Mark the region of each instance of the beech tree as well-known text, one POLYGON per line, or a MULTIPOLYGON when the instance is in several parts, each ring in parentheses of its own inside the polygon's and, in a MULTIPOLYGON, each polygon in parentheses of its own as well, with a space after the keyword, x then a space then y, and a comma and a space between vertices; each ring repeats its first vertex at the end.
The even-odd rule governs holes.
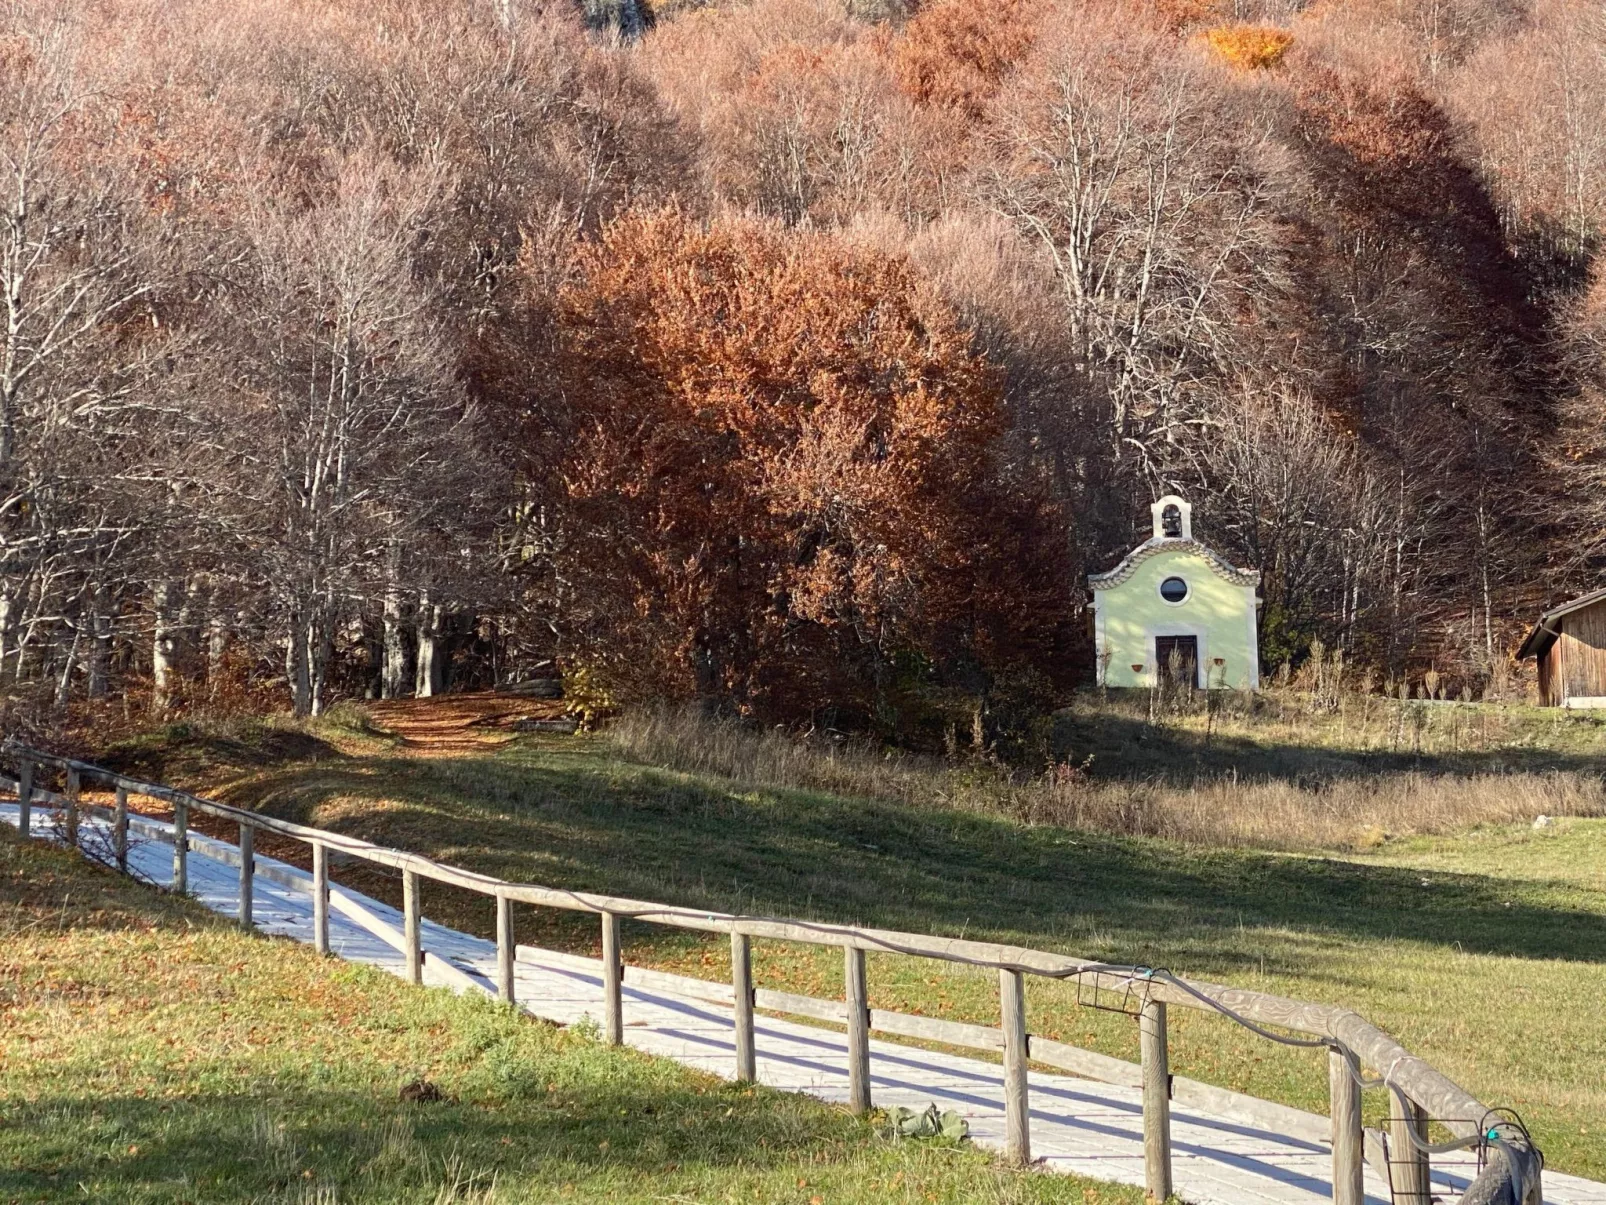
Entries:
MULTIPOLYGON (((295 714, 317 714, 324 706, 332 650, 350 600, 398 589, 400 566, 389 548, 406 545, 415 590, 423 559, 416 538, 447 505, 471 521, 477 485, 472 410, 452 376, 450 353, 436 333, 438 299, 413 279, 413 257, 442 185, 428 170, 406 174, 381 162, 353 156, 340 163, 327 200, 298 214, 267 204, 247 228, 249 276, 241 276, 236 315, 241 338, 226 347, 246 353, 227 377, 236 399, 220 439, 240 442, 233 456, 260 469, 237 477, 237 512, 250 525, 235 533, 263 556, 261 567, 288 622, 285 669, 295 714)), ((426 674, 424 694, 435 684, 426 674)))
POLYGON ((914 221, 931 214, 939 203, 944 177, 958 166, 943 146, 952 128, 916 106, 898 87, 893 68, 870 30, 827 0, 763 0, 715 21, 694 15, 659 30, 644 50, 655 76, 684 121, 701 134, 705 185, 712 198, 790 222, 844 223, 867 211, 885 211, 914 221))
POLYGON ((570 651, 623 694, 716 698, 745 713, 786 719, 836 709, 873 718, 891 708, 900 658, 916 658, 938 676, 996 671, 1050 648, 1068 599, 1054 511, 1029 482, 1009 481, 998 453, 1004 419, 996 375, 968 349, 963 331, 899 261, 850 249, 827 236, 791 237, 754 222, 726 222, 704 229, 680 213, 624 218, 584 251, 580 279, 562 298, 563 373, 578 402, 565 437, 563 573, 573 582, 577 606, 570 651))
POLYGON ((150 490, 149 458, 161 443, 153 424, 170 425, 151 389, 163 357, 176 349, 161 320, 170 223, 143 202, 118 155, 100 153, 116 140, 117 116, 84 68, 85 37, 73 13, 23 13, 0 46, 0 183, 6 197, 0 237, 0 565, 0 669, 16 682, 34 675, 31 657, 53 678, 56 697, 64 699, 76 673, 86 669, 90 693, 105 694, 111 613, 117 591, 138 573, 161 521, 160 494, 150 490))
POLYGON ((1539 0, 1527 25, 1509 38, 1489 40, 1453 79, 1449 90, 1459 112, 1470 121, 1485 170, 1504 206, 1506 219, 1515 230, 1532 230, 1575 261, 1589 255, 1606 219, 1606 124, 1599 119, 1606 104, 1606 13, 1586 0, 1539 0))
MULTIPOLYGON (((1443 601, 1463 591, 1486 615, 1522 581, 1528 548, 1514 532, 1538 517, 1526 501, 1538 476, 1534 442, 1539 367, 1549 358, 1527 266, 1507 251, 1490 194, 1463 156, 1445 110, 1409 78, 1366 79, 1322 62, 1306 62, 1297 89, 1300 160, 1290 189, 1322 237, 1302 243, 1294 262, 1304 295, 1343 316, 1325 324, 1324 337, 1350 367, 1344 391, 1328 391, 1328 403, 1365 438, 1379 470, 1388 478, 1392 506, 1379 515, 1394 551, 1376 627, 1383 659, 1396 670, 1419 639, 1415 632, 1444 623, 1443 601), (1497 490, 1513 520, 1501 534, 1488 525, 1489 490, 1497 490)), ((1479 648, 1459 650, 1458 661, 1488 663, 1492 641, 1487 621, 1479 648)))
POLYGON ((1266 181, 1254 166, 1254 149, 1266 135, 1248 110, 1162 29, 1145 25, 1135 9, 1093 1, 1067 12, 1064 26, 1042 34, 1031 65, 998 98, 997 160, 984 187, 988 201, 1052 258, 1077 370, 1109 394, 1109 456, 1134 460, 1151 481, 1166 470, 1155 443, 1174 440, 1180 427, 1196 419, 1205 396, 1220 390, 1242 360, 1235 316, 1262 307, 1276 280, 1280 257, 1271 230, 1266 181))
POLYGON ((235 706, 315 712, 348 695, 406 695, 564 671, 625 697, 698 697, 779 719, 834 713, 893 733, 933 697, 995 698, 1029 680, 1070 681, 1087 658, 1074 582, 1131 546, 1157 493, 1185 490, 1215 540, 1266 572, 1268 647, 1297 660, 1313 638, 1401 674, 1432 665, 1473 685, 1494 679, 1544 561, 1557 590, 1596 585, 1600 541, 1563 540, 1599 470, 1602 52, 1599 6, 1576 0, 1359 0, 1345 6, 1133 0, 937 0, 924 6, 807 0, 661 9, 624 38, 588 30, 579 5, 339 0, 15 0, 0 13, 0 685, 18 723, 119 696, 130 715, 235 706))

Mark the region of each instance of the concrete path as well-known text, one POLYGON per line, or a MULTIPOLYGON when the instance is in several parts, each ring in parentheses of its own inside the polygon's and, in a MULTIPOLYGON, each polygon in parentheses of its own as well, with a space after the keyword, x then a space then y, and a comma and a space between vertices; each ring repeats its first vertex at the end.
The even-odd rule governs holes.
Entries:
MULTIPOLYGON (((1178 1195, 1199 1205, 1304 1205, 1331 1199, 1331 1155, 1327 1148, 1190 1109, 1172 1107, 1174 1175, 1178 1195)), ((1045 1168, 1141 1186, 1144 1180, 1140 1092, 1069 1076, 1031 1072, 1031 1148, 1045 1168)), ((1002 1067, 996 1063, 872 1040, 872 1097, 875 1105, 954 1108, 967 1118, 974 1142, 1002 1150, 1004 1134, 1002 1067)), ((735 1074, 732 1015, 729 1007, 626 984, 623 992, 626 1044, 729 1079, 735 1074)), ((835 1102, 847 1101, 846 1040, 836 1031, 760 1016, 756 1031, 758 1079, 765 1084, 835 1102)), ((594 960, 545 951, 520 951, 515 995, 526 1012, 562 1024, 603 1016, 600 965, 594 960)), ((261 931, 312 944, 311 875, 258 854, 254 891, 254 917, 261 931)), ((424 920, 425 980, 462 991, 472 984, 494 993, 495 944, 424 920), (449 961, 449 969, 430 965, 435 957, 449 961)), ((207 906, 229 916, 238 912, 238 862, 233 847, 193 834, 188 869, 190 893, 207 906)), ((330 946, 340 957, 404 974, 400 951, 331 907, 330 946)), ((172 830, 157 820, 142 819, 130 838, 129 869, 142 878, 163 885, 171 882, 172 847, 154 834, 172 830)), ((1544 1180, 1547 1205, 1606 1205, 1606 1185, 1547 1171, 1544 1180)), ((1473 1156, 1460 1151, 1434 1162, 1435 1191, 1452 1202, 1476 1171, 1473 1156)), ((399 911, 337 885, 338 892, 398 928, 403 924, 399 911)), ((85 842, 110 849, 109 825, 98 819, 84 819, 85 842)), ((1368 1203, 1388 1205, 1388 1186, 1367 1169, 1368 1203)), ((17 825, 17 805, 0 802, 0 821, 17 825)), ((51 809, 34 809, 36 832, 53 820, 51 809)))

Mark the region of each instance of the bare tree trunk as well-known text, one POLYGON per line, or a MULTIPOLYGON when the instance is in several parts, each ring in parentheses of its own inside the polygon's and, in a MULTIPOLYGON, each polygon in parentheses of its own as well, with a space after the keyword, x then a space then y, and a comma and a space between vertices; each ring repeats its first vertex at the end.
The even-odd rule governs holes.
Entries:
POLYGON ((92 700, 104 699, 109 692, 109 666, 112 638, 111 597, 108 589, 102 581, 95 586, 89 623, 92 641, 87 669, 86 694, 92 700))
POLYGON ((381 698, 384 675, 385 659, 384 633, 381 624, 377 623, 372 613, 365 609, 361 616, 361 640, 366 660, 364 698, 372 700, 381 698))
POLYGON ((10 654, 15 644, 16 618, 16 605, 13 593, 8 590, 0 594, 0 670, 4 669, 6 658, 10 654))
POLYGON ((174 633, 174 666, 180 679, 191 676, 196 672, 197 632, 196 604, 202 587, 202 580, 198 577, 185 579, 180 585, 180 598, 174 633))
POLYGON ((177 681, 177 631, 175 616, 182 588, 171 580, 159 582, 154 588, 153 599, 154 624, 152 650, 152 712, 157 715, 165 715, 172 705, 177 681))
POLYGON ((65 659, 62 671, 57 681, 54 702, 57 709, 64 709, 67 705, 70 695, 72 673, 77 663, 83 633, 82 622, 75 627, 72 642, 65 659))
POLYGON ((383 657, 381 698, 395 698, 407 696, 412 683, 411 645, 408 628, 400 599, 387 597, 383 625, 383 657))
POLYGON ((444 608, 438 604, 430 604, 427 594, 421 596, 417 615, 418 647, 414 694, 418 697, 429 697, 441 693, 444 685, 444 661, 442 639, 444 608))
POLYGON ((214 585, 211 598, 211 610, 207 625, 207 684, 209 701, 215 702, 222 686, 225 672, 225 662, 230 636, 230 628, 223 611, 223 588, 219 585, 214 585))
POLYGON ((327 613, 320 611, 310 617, 307 626, 307 658, 310 682, 310 715, 317 716, 323 714, 327 705, 327 674, 333 651, 332 619, 327 613))
POLYGON ((20 683, 28 679, 29 650, 36 631, 35 621, 46 604, 47 589, 41 575, 36 575, 29 584, 26 600, 13 620, 17 634, 14 662, 14 680, 20 683))
POLYGON ((298 605, 290 612, 286 654, 286 675, 291 695, 293 714, 298 718, 305 718, 311 712, 311 687, 307 655, 308 651, 307 626, 304 610, 298 605))
POLYGON ((392 540, 389 549, 388 582, 383 604, 383 660, 380 697, 387 699, 401 697, 407 693, 409 684, 409 644, 403 598, 398 581, 402 546, 400 540, 392 540))

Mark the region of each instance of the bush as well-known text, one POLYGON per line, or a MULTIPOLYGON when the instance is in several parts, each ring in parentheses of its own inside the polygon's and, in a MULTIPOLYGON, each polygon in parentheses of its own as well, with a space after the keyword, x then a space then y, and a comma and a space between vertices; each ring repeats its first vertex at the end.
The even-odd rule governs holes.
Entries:
POLYGON ((1217 55, 1239 70, 1263 70, 1273 68, 1281 62, 1293 41, 1293 35, 1274 27, 1240 23, 1215 27, 1205 33, 1206 42, 1217 55))

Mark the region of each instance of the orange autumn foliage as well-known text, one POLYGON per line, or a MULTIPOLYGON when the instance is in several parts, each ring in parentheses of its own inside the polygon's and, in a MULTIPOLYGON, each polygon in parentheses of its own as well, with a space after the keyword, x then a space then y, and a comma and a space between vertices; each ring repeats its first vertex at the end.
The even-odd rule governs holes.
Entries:
POLYGON ((1215 53, 1232 66, 1240 70, 1263 70, 1273 68, 1281 62, 1293 42, 1293 36, 1286 31, 1270 26, 1247 24, 1230 24, 1209 29, 1204 35, 1206 42, 1215 53))
POLYGON ((935 687, 964 674, 967 688, 984 692, 988 673, 1042 656, 1070 602, 1058 516, 1037 492, 1008 482, 1001 457, 1005 419, 997 373, 970 350, 966 334, 899 259, 857 249, 829 235, 800 235, 743 219, 703 226, 676 211, 623 218, 582 251, 578 280, 560 297, 560 381, 574 408, 561 459, 567 538, 574 552, 561 567, 578 601, 572 656, 618 697, 704 698, 773 721, 823 715, 885 722, 894 692, 911 671, 935 687))
POLYGON ((1154 10, 1163 22, 1173 29, 1179 30, 1221 18, 1224 5, 1222 0, 1155 0, 1154 10))
POLYGON ((1035 27, 1031 9, 1019 0, 947 0, 921 10, 908 24, 894 51, 895 72, 902 90, 917 102, 952 108, 976 118, 1005 75, 1033 45, 1035 27))

